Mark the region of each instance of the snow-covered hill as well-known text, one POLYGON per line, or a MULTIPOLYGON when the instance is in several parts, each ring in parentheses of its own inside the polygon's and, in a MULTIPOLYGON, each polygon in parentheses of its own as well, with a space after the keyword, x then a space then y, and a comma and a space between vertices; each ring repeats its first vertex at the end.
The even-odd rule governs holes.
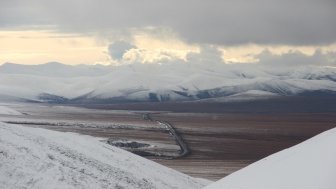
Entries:
POLYGON ((336 142, 336 129, 332 129, 321 134, 291 148, 282 151, 265 158, 208 186, 204 189, 336 189, 336 150, 335 146, 336 142))
POLYGON ((254 99, 263 97, 290 96, 304 94, 312 92, 318 92, 336 96, 336 67, 300 67, 277 70, 256 65, 231 65, 219 64, 208 67, 201 65, 188 63, 162 64, 136 64, 120 66, 104 66, 100 65, 90 66, 83 65, 71 66, 58 63, 52 63, 30 66, 6 63, 0 67, 0 99, 7 99, 63 102, 83 102, 105 100, 110 102, 131 101, 178 101, 197 100, 222 98, 234 95, 243 95, 245 99, 254 99))
POLYGON ((96 138, 70 133, 65 133, 35 128, 30 128, 17 125, 9 125, 0 122, 0 188, 8 189, 27 188, 48 188, 52 189, 57 188, 61 189, 80 188, 96 189, 101 188, 127 188, 131 189, 138 188, 143 188, 147 189, 156 188, 160 189, 171 188, 196 189, 205 186, 204 182, 140 157, 133 154, 101 142, 96 138))

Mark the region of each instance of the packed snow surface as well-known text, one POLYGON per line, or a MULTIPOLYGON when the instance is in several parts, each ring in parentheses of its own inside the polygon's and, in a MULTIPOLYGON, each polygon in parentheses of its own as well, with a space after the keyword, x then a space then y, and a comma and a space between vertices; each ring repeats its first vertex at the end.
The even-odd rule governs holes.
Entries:
POLYGON ((336 150, 335 146, 336 142, 336 129, 332 129, 314 137, 313 138, 295 146, 272 155, 263 159, 216 182, 204 188, 206 189, 336 189, 336 150))
POLYGON ((21 113, 13 109, 6 106, 4 106, 0 105, 0 115, 22 115, 21 113))
POLYGON ((64 133, 36 128, 30 128, 17 125, 11 125, 0 122, 0 188, 13 189, 21 188, 49 189, 60 188, 58 189, 81 188, 95 189, 102 188, 128 188, 132 189, 139 188, 144 188, 149 189, 154 188, 163 189, 170 188, 193 189, 202 188, 205 182, 191 177, 120 149, 101 142, 97 138, 70 133, 64 133))

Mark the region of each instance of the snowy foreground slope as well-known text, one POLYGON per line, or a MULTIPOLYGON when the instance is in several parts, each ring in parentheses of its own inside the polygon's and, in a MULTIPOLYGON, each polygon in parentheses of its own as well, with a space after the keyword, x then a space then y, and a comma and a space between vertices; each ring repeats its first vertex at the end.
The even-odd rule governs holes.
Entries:
POLYGON ((291 148, 282 151, 265 158, 212 184, 204 188, 206 189, 336 189, 336 150, 335 146, 336 142, 336 129, 332 129, 321 134, 291 148))
POLYGON ((160 189, 171 188, 195 189, 204 187, 204 182, 160 165, 130 153, 103 143, 92 137, 80 135, 72 133, 64 133, 35 128, 29 128, 17 125, 9 125, 0 122, 0 188, 12 189, 23 188, 32 188, 36 189, 55 188, 63 189, 67 188, 86 188, 90 189, 107 188, 147 188, 145 189, 158 188, 160 189))
POLYGON ((119 66, 85 65, 71 66, 58 63, 50 63, 32 66, 6 63, 0 66, 0 101, 36 101, 64 103, 75 103, 100 102, 104 100, 109 102, 150 101, 187 101, 208 99, 221 101, 243 99, 253 99, 263 97, 267 98, 281 96, 292 96, 310 93, 336 96, 336 68, 318 66, 275 69, 253 65, 233 65, 217 64, 209 66, 188 63, 170 64, 138 64, 119 66))

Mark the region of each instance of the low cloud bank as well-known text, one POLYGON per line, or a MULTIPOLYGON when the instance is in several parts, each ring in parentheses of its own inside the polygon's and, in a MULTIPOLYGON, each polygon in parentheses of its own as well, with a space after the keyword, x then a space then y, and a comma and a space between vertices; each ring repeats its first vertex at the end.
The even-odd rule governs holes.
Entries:
MULTIPOLYGON (((122 41, 118 41, 109 45, 108 50, 111 59, 114 60, 119 64, 148 63, 188 63, 198 65, 205 65, 209 66, 217 64, 230 64, 224 60, 225 54, 222 53, 217 46, 211 45, 202 45, 198 52, 189 52, 184 59, 183 59, 168 51, 161 50, 153 51, 145 49, 141 49, 130 43, 122 41)), ((318 48, 312 55, 308 55, 300 51, 292 50, 282 54, 275 54, 266 49, 253 57, 258 60, 254 65, 265 66, 285 67, 292 66, 336 66, 336 51, 328 51, 324 52, 318 48)), ((250 63, 248 62, 240 62, 243 63, 250 63)))

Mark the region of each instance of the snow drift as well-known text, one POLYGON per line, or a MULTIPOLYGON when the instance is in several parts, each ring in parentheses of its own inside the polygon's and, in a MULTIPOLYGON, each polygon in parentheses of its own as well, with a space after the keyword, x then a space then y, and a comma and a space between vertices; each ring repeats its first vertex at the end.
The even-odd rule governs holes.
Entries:
POLYGON ((147 188, 145 189, 158 188, 162 189, 171 188, 196 189, 204 186, 203 181, 198 180, 176 171, 112 146, 103 143, 92 137, 80 135, 72 133, 64 133, 42 129, 25 127, 17 125, 9 125, 0 122, 0 188, 12 189, 21 188, 57 188, 61 189, 68 188, 128 188, 132 189, 137 188, 147 188))
POLYGON ((204 188, 207 189, 315 189, 319 188, 324 189, 336 189, 336 150, 335 146, 336 142, 336 128, 331 130, 327 131, 291 148, 282 151, 265 158, 222 179, 204 188))

